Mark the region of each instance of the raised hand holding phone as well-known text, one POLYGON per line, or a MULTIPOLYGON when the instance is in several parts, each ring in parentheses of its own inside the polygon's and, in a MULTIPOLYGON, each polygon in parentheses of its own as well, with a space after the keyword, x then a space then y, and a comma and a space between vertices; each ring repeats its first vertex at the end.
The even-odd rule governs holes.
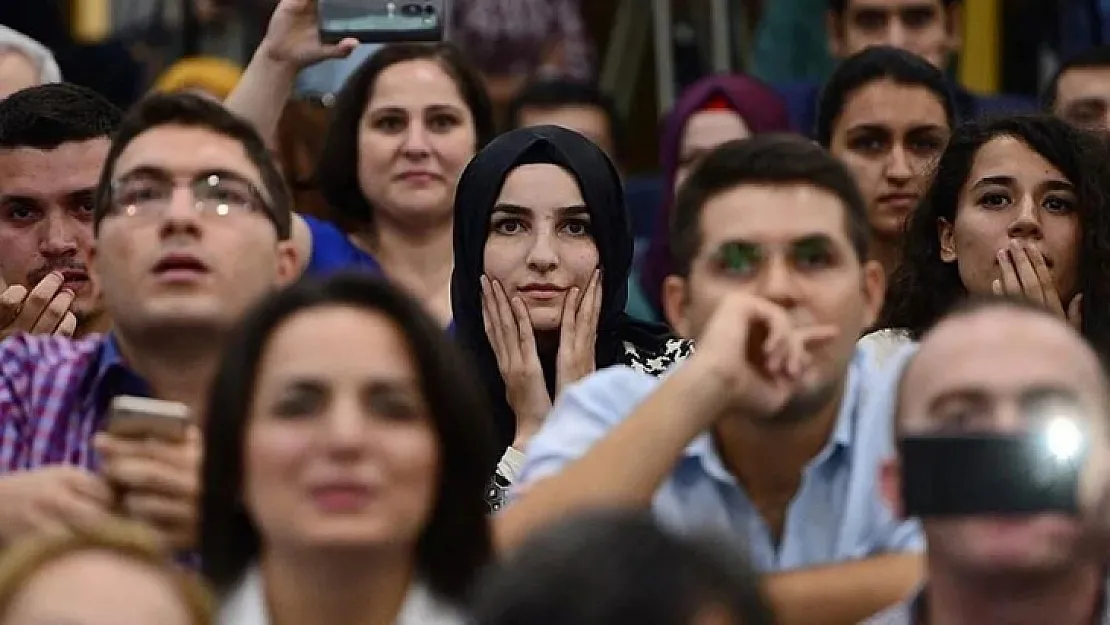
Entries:
POLYGON ((330 43, 322 42, 318 20, 318 0, 280 0, 275 9, 260 49, 272 60, 299 70, 325 60, 346 57, 359 45, 358 39, 346 38, 330 43))

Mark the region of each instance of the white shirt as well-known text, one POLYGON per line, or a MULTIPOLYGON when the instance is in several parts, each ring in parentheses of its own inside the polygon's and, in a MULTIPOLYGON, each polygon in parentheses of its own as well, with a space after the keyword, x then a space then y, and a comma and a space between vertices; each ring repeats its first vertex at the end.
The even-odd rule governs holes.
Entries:
MULTIPOLYGON (((262 578, 258 567, 252 567, 220 607, 217 621, 218 625, 270 625, 271 621, 266 604, 262 578)), ((460 611, 435 597, 425 585, 416 581, 410 588, 394 625, 464 625, 466 620, 460 611)))

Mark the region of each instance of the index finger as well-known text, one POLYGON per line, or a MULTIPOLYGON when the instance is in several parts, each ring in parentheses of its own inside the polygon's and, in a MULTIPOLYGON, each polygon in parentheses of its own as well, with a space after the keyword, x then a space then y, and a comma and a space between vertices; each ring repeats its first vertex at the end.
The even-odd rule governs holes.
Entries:
POLYGON ((45 311, 64 284, 64 276, 55 272, 51 272, 38 283, 30 292, 24 301, 23 306, 12 325, 26 331, 31 331, 35 324, 45 311))

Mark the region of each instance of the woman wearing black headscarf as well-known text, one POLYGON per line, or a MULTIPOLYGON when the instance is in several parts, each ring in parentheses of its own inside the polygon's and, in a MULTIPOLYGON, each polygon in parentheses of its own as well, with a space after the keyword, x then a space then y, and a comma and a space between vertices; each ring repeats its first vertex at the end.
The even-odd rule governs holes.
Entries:
POLYGON ((518 129, 500 136, 477 154, 460 177, 455 199, 454 246, 455 261, 451 292, 456 336, 474 355, 494 406, 494 417, 505 453, 489 496, 492 509, 498 509, 522 459, 521 449, 542 422, 559 390, 598 369, 621 364, 658 376, 691 352, 691 343, 674 337, 665 327, 637 321, 624 314, 633 248, 619 175, 603 151, 578 133, 552 125, 518 129))

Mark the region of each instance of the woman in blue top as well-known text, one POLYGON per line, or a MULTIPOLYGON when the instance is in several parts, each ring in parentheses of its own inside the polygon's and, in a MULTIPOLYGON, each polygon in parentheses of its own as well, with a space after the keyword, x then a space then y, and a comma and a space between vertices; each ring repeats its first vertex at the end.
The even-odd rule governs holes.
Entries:
MULTIPOLYGON (((381 273, 421 301, 432 315, 445 326, 451 321, 450 279, 453 262, 452 247, 453 200, 457 178, 466 164, 494 135, 493 112, 482 80, 457 49, 449 45, 393 44, 384 47, 364 62, 348 80, 336 100, 333 118, 319 163, 317 182, 330 207, 326 220, 297 216, 293 233, 306 273, 320 275, 357 266, 381 273)), ((229 108, 254 122, 265 135, 271 138, 298 71, 324 59, 346 56, 358 43, 350 39, 333 46, 319 42, 315 2, 282 0, 277 6, 266 35, 237 88, 227 102, 229 108)))

